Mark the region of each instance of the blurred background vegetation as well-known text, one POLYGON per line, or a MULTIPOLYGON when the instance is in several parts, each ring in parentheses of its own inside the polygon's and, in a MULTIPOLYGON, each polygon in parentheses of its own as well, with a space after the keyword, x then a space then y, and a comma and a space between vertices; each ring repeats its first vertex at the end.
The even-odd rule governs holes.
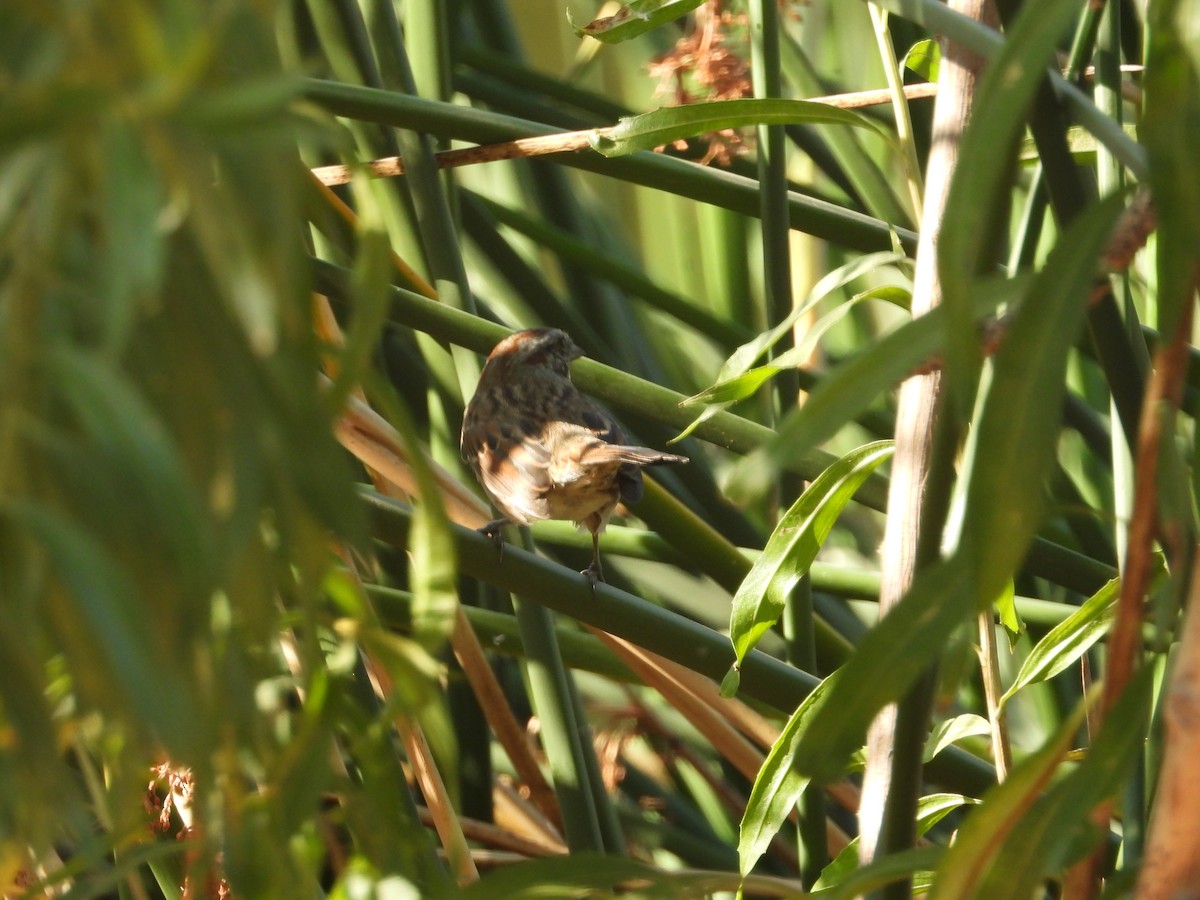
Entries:
POLYGON ((275 897, 768 896, 1100 896, 1167 896, 1200 880, 1200 806, 1185 773, 1196 738, 1180 699, 1200 687, 1190 603, 1196 529, 1194 413, 1200 374, 1190 342, 1200 211, 1197 7, 1192 0, 997 2, 1004 37, 936 2, 794 3, 636 0, 631 9, 552 0, 12 1, 0 5, 0 877, 5 896, 275 897), (564 328, 587 353, 572 372, 645 445, 676 448, 692 463, 661 474, 601 539, 610 584, 592 594, 581 576, 591 540, 570 523, 540 523, 501 556, 474 529, 492 517, 457 450, 461 416, 488 350, 508 332, 537 325, 564 328), (906 600, 880 621, 877 604, 897 383, 914 372, 944 368, 948 454, 936 477, 947 524, 906 600), (942 225, 942 311, 910 315, 941 34, 995 62, 981 83, 942 225), (909 842, 858 860, 860 749, 869 721, 931 672, 931 709, 897 752, 925 757, 921 777, 886 802, 911 822, 909 842), (571 152, 506 142, 582 131, 571 152), (376 178, 363 163, 398 157, 405 174, 376 178), (785 102, 871 91, 831 107, 785 102))

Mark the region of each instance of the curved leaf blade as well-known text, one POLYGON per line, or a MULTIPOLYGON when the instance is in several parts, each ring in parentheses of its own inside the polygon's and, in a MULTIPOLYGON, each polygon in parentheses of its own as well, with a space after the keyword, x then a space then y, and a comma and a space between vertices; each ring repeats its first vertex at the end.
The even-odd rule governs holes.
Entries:
POLYGON ((986 246, 995 236, 990 224, 996 217, 1003 192, 1008 191, 1007 173, 1015 158, 1019 136, 1023 133, 1027 110, 1037 88, 1046 77, 1056 43, 1081 6, 1080 0, 1050 0, 1022 8, 1000 51, 987 67, 974 100, 977 109, 987 110, 987 115, 974 117, 965 132, 944 215, 955 227, 943 230, 939 239, 938 264, 948 328, 945 351, 946 389, 950 406, 962 422, 970 418, 983 353, 975 331, 975 317, 971 294, 972 284, 981 267, 986 246))
POLYGON ((1084 703, 1044 749, 1022 764, 1008 781, 989 792, 982 806, 973 812, 939 865, 931 900, 956 900, 979 896, 1003 900, 1029 897, 1045 877, 1072 862, 1068 855, 1081 844, 1069 836, 1092 830, 1091 811, 1117 791, 1134 754, 1143 746, 1144 726, 1151 701, 1152 669, 1146 666, 1129 684, 1078 766, 1044 794, 1041 790, 1056 771, 1081 722, 1084 703))
MULTIPOLYGON (((776 436, 761 448, 747 455, 735 469, 728 487, 731 496, 752 496, 760 493, 795 454, 807 452, 834 434, 941 349, 945 333, 944 311, 939 308, 906 323, 829 372, 809 395, 804 404, 788 414, 778 426, 776 436)), ((1026 277, 982 282, 975 287, 976 314, 982 318, 1002 304, 1015 302, 1025 295, 1031 281, 1026 277)))
MULTIPOLYGON (((917 837, 922 837, 935 825, 951 812, 965 805, 975 805, 979 803, 978 799, 959 794, 939 793, 920 798, 917 807, 917 837)), ((856 835, 837 856, 822 872, 820 877, 814 885, 814 892, 829 888, 839 888, 851 878, 860 866, 859 849, 860 838, 856 835)))
POLYGON ((1082 323, 1086 297, 1120 200, 1110 197, 1064 233, 1028 292, 1038 300, 1021 308, 995 361, 991 384, 969 447, 968 483, 962 540, 950 558, 921 572, 899 604, 865 636, 826 703, 815 713, 816 723, 798 749, 797 766, 818 780, 836 778, 846 757, 859 745, 872 718, 886 704, 899 699, 925 667, 930 647, 941 646, 969 615, 993 602, 1023 560, 1041 521, 1044 475, 1052 461, 1057 439, 1068 351, 1082 323))
POLYGON ((1098 640, 1107 632, 1115 613, 1120 581, 1114 577, 1075 612, 1049 631, 1034 647, 1023 663, 1013 683, 1000 699, 1001 707, 1019 690, 1031 684, 1043 682, 1057 675, 1077 660, 1098 640))
POLYGON ((968 481, 961 546, 971 557, 978 608, 994 602, 1023 560, 1041 522, 1045 496, 1043 480, 1055 457, 1069 352, 1083 324, 1087 297, 1096 274, 1100 255, 1123 202, 1114 196, 1092 208, 1062 235, 1030 289, 1030 300, 1017 311, 1005 342, 995 357, 982 407, 965 452, 964 474, 968 481))
POLYGON ((904 263, 907 257, 899 251, 882 251, 857 258, 822 277, 798 306, 777 325, 738 347, 724 363, 713 386, 689 398, 683 404, 705 403, 707 408, 674 440, 680 440, 689 435, 702 423, 733 403, 750 396, 779 372, 805 363, 824 333, 860 302, 877 297, 896 302, 899 296, 910 297, 908 290, 892 285, 881 286, 857 295, 828 313, 806 331, 803 341, 767 365, 750 368, 786 335, 793 332, 798 321, 830 294, 864 275, 886 266, 904 263))
POLYGON ((940 900, 981 896, 975 892, 984 873, 995 857, 999 844, 1037 799, 1061 762, 1083 720, 1086 702, 1079 704, 1056 734, 1043 747, 1020 763, 1005 781, 987 793, 981 806, 973 812, 959 832, 954 844, 940 861, 931 897, 940 900))
POLYGON ((987 735, 991 733, 991 726, 986 719, 978 715, 967 713, 945 720, 933 728, 927 740, 923 754, 923 761, 928 762, 944 749, 965 737, 987 735))
POLYGON ((943 646, 974 607, 970 568, 960 556, 955 556, 918 573, 910 590, 893 610, 865 635, 851 659, 839 670, 837 682, 822 696, 822 701, 811 713, 812 723, 796 743, 795 768, 820 782, 827 782, 839 776, 853 751, 862 744, 869 723, 883 706, 898 699, 928 665, 929 648, 943 646))
POLYGON ((566 15, 572 27, 580 37, 591 37, 603 43, 614 44, 628 40, 676 20, 700 6, 705 0, 636 0, 623 6, 612 16, 599 17, 582 26, 576 25, 569 9, 566 15))
POLYGON ((862 484, 878 466, 891 457, 894 447, 892 441, 881 441, 865 445, 847 454, 824 471, 804 492, 784 515, 734 597, 730 628, 737 666, 781 615, 790 592, 811 565, 838 516, 862 484))
POLYGON ((742 99, 699 103, 675 107, 665 107, 637 116, 622 118, 617 125, 597 130, 588 138, 592 148, 606 157, 617 157, 662 146, 710 132, 759 125, 801 125, 833 124, 868 128, 886 137, 886 133, 870 120, 852 111, 814 101, 742 99))
POLYGON ((822 705, 825 696, 833 687, 841 674, 835 673, 827 678, 810 693, 791 716, 771 748, 754 782, 740 826, 739 851, 739 868, 743 875, 751 870, 762 855, 811 780, 794 766, 796 746, 803 738, 810 725, 813 713, 822 705))

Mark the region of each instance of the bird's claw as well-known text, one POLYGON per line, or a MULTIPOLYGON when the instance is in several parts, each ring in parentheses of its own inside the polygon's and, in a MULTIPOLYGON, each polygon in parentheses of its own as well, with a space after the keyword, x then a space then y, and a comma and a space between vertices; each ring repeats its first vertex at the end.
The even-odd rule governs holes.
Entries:
POLYGON ((504 555, 505 541, 501 530, 508 522, 502 519, 492 521, 477 529, 479 533, 491 539, 497 550, 500 562, 503 562, 504 555))
POLYGON ((593 597, 595 596, 597 583, 606 583, 601 565, 597 559, 593 563, 579 573, 584 576, 589 583, 593 597))

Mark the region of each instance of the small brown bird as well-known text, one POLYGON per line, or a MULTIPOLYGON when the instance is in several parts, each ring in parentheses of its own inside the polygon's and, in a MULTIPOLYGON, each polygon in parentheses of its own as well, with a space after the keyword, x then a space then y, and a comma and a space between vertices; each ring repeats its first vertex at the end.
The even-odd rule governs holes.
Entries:
POLYGON ((568 372, 571 361, 584 355, 567 334, 551 327, 518 332, 502 340, 489 355, 475 393, 465 410, 460 451, 502 516, 479 530, 498 540, 500 527, 509 522, 523 524, 546 519, 570 520, 592 532, 593 562, 582 573, 593 583, 604 580, 599 555, 599 536, 618 501, 635 504, 644 494, 641 466, 687 462, 686 457, 626 444, 626 438, 610 415, 573 385, 568 372))

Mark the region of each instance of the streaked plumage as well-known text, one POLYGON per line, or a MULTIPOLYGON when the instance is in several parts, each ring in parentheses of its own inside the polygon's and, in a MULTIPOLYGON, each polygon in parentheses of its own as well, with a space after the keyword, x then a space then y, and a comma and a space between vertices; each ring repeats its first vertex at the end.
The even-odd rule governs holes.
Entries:
POLYGON ((481 530, 495 537, 505 522, 524 524, 543 519, 571 520, 588 529, 593 536, 593 562, 584 572, 591 580, 603 580, 597 541, 618 501, 635 504, 643 494, 642 466, 686 462, 686 457, 626 444, 626 438, 609 414, 572 384, 569 373, 570 362, 583 354, 566 333, 556 329, 543 328, 515 333, 497 344, 488 358, 475 393, 465 411, 461 440, 462 457, 470 464, 489 498, 503 516, 481 530))

